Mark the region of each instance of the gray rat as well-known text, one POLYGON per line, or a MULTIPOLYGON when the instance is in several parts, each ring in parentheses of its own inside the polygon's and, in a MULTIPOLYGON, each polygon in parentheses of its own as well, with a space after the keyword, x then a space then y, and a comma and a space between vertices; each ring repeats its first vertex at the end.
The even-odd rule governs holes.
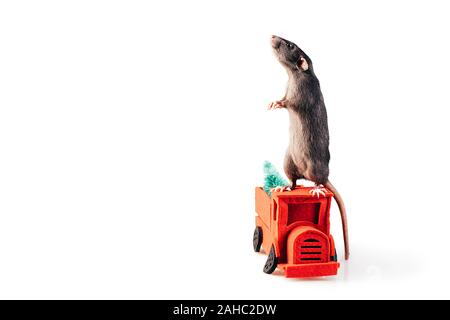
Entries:
POLYGON ((319 82, 314 72, 311 59, 294 43, 277 36, 272 36, 271 42, 274 53, 288 73, 288 83, 286 93, 283 99, 268 104, 270 109, 284 108, 288 110, 290 122, 289 139, 289 145, 285 155, 284 170, 291 183, 291 189, 295 189, 297 179, 308 179, 317 185, 310 192, 316 196, 324 195, 323 186, 332 191, 340 211, 343 229, 345 252, 345 260, 349 258, 349 250, 346 211, 343 200, 334 186, 328 181, 330 156, 329 149, 329 135, 326 109, 319 82))

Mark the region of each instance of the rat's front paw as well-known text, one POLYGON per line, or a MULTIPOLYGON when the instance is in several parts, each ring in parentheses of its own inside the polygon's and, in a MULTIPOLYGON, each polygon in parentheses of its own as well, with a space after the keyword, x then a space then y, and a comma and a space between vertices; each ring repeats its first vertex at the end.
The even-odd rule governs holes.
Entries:
POLYGON ((285 106, 285 105, 283 101, 276 101, 269 103, 268 108, 268 110, 272 110, 282 108, 286 107, 285 106))

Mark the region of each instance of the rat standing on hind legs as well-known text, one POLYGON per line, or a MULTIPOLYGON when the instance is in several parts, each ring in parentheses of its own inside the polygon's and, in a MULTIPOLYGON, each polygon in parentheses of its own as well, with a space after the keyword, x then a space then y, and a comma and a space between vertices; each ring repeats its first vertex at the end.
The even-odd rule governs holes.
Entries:
POLYGON ((330 154, 329 149, 329 135, 326 110, 318 79, 314 73, 311 59, 295 44, 277 36, 272 36, 272 48, 279 61, 287 71, 289 80, 286 93, 283 99, 270 103, 268 109, 284 108, 288 110, 290 122, 289 145, 285 157, 284 170, 291 183, 291 189, 295 189, 297 179, 306 179, 315 183, 316 187, 309 192, 319 197, 324 194, 323 188, 324 186, 332 191, 340 211, 343 229, 345 250, 345 260, 349 258, 349 250, 346 213, 342 198, 328 179, 330 154))

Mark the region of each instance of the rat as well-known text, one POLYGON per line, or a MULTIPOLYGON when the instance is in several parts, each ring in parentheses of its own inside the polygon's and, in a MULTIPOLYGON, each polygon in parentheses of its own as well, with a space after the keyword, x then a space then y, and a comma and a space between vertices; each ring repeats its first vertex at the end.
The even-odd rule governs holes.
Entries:
POLYGON ((289 142, 284 161, 284 171, 291 183, 289 189, 294 190, 298 179, 305 179, 313 182, 316 186, 309 192, 318 197, 325 195, 324 187, 331 190, 338 205, 341 216, 343 230, 345 250, 345 259, 349 259, 349 249, 346 212, 342 197, 328 179, 330 154, 329 149, 329 135, 327 113, 319 81, 314 72, 311 59, 294 43, 277 36, 272 36, 271 42, 273 51, 278 60, 288 73, 288 83, 285 95, 282 99, 269 104, 268 109, 287 109, 290 121, 289 142))

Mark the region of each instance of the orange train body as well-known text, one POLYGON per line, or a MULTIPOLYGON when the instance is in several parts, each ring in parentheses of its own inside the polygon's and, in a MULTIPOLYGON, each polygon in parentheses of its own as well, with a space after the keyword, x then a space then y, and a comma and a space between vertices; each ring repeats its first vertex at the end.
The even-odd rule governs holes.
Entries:
POLYGON ((333 195, 329 190, 319 197, 310 194, 311 187, 298 186, 294 191, 273 192, 271 198, 260 186, 255 189, 256 225, 254 237, 254 249, 258 252, 262 248, 269 256, 264 269, 265 273, 271 273, 277 268, 283 271, 286 277, 294 277, 298 278, 336 275, 339 265, 333 239, 330 233, 330 208, 333 195))

